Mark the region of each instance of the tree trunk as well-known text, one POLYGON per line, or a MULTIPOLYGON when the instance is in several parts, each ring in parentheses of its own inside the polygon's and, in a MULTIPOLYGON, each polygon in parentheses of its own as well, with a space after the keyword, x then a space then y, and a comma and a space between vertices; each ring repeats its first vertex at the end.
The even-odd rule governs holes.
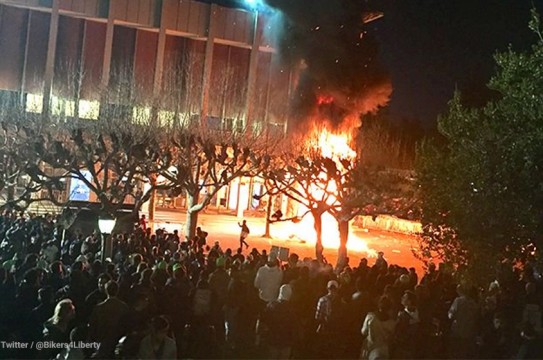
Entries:
POLYGON ((271 195, 268 196, 268 201, 266 211, 266 216, 265 233, 263 237, 267 238, 271 238, 270 227, 271 223, 270 220, 272 213, 273 206, 272 208, 272 206, 273 196, 271 195))
POLYGON ((157 192, 155 188, 156 184, 156 176, 151 176, 150 178, 150 182, 153 189, 151 192, 149 199, 148 208, 148 223, 150 228, 154 231, 155 227, 154 226, 155 215, 156 205, 156 198, 157 192))
POLYGON ((337 270, 340 271, 347 265, 347 247, 349 232, 349 221, 342 220, 338 220, 338 227, 340 239, 340 244, 338 250, 338 257, 336 267, 337 270))
POLYGON ((150 196, 149 200, 148 209, 148 223, 150 228, 154 230, 155 211, 156 205, 156 191, 157 190, 153 189, 150 196))
POLYGON ((311 213, 314 219, 314 227, 316 234, 316 245, 315 243, 316 258, 319 263, 323 263, 324 258, 323 256, 322 233, 322 213, 317 211, 311 211, 311 213))
POLYGON ((8 205, 8 209, 10 210, 14 208, 15 206, 14 202, 15 198, 15 186, 13 185, 7 185, 6 190, 6 202, 8 205))
POLYGON ((194 205, 198 204, 199 197, 198 194, 192 195, 194 194, 187 193, 187 199, 188 203, 187 206, 187 215, 185 227, 185 236, 189 239, 193 239, 195 235, 197 224, 199 211, 196 211, 193 209, 194 205))

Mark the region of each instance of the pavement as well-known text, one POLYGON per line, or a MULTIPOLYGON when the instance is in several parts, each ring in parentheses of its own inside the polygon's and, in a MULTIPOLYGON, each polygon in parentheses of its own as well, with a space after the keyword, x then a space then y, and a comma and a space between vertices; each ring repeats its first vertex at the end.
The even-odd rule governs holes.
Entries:
MULTIPOLYGON (((417 247, 417 236, 351 227, 351 231, 348 245, 348 254, 351 266, 356 266, 362 258, 367 258, 372 266, 377 251, 383 251, 389 264, 395 264, 406 267, 414 267, 419 275, 423 275, 423 263, 414 257, 413 252, 417 247)), ((301 229, 299 224, 288 222, 275 223, 271 225, 271 238, 262 237, 265 232, 265 217, 245 217, 251 232, 247 240, 251 248, 270 250, 272 246, 285 247, 298 254, 300 258, 309 257, 315 257, 314 235, 313 231, 306 228, 301 229)), ((214 212, 200 213, 198 219, 198 226, 209 233, 208 238, 208 245, 219 241, 223 249, 230 248, 234 250, 239 247, 239 237, 240 229, 237 224, 240 219, 230 214, 222 214, 214 212)), ((176 229, 183 234, 186 216, 184 212, 176 210, 157 210, 155 214, 155 225, 170 231, 176 229)), ((329 263, 335 264, 337 259, 337 242, 323 237, 324 245, 324 255, 329 263)))

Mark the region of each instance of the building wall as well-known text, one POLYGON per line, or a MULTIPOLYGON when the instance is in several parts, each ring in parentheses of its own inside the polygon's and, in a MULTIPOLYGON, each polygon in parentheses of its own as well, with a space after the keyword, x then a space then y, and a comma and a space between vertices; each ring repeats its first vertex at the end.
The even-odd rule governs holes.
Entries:
MULTIPOLYGON (((290 79, 290 71, 280 65, 276 52, 265 40, 262 34, 267 20, 261 15, 257 18, 256 13, 188 0, 0 0, 0 95, 15 94, 25 103, 27 110, 38 113, 46 111, 70 117, 91 119, 99 117, 101 105, 124 103, 129 96, 111 97, 103 98, 104 89, 133 90, 136 103, 120 104, 129 107, 146 108, 158 102, 163 114, 180 114, 180 118, 196 118, 210 126, 231 130, 239 126, 268 124, 274 131, 281 132, 285 130, 290 79)), ((222 206, 249 209, 250 185, 242 187, 238 197, 238 184, 228 187, 221 196, 230 200, 222 206)))
POLYGON ((128 78, 144 107, 150 99, 164 99, 163 104, 168 110, 185 112, 189 115, 203 115, 203 119, 211 118, 210 123, 229 128, 240 122, 245 124, 270 122, 281 127, 286 120, 285 105, 288 101, 289 73, 278 66, 277 55, 261 35, 266 22, 263 16, 256 17, 256 13, 188 0, 0 0, 0 90, 28 94, 34 111, 51 111, 51 104, 68 103, 73 109, 68 112, 85 117, 97 116, 98 111, 93 111, 101 97, 101 89, 125 85, 128 78))

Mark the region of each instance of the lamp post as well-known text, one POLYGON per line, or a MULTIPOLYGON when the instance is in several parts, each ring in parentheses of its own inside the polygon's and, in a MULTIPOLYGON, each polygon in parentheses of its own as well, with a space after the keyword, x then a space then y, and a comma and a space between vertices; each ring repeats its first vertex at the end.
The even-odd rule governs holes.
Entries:
POLYGON ((109 245, 110 241, 108 244, 107 238, 112 232, 115 226, 116 222, 115 218, 107 217, 101 217, 98 221, 98 226, 100 231, 101 239, 101 260, 104 265, 107 255, 105 250, 109 250, 109 245))

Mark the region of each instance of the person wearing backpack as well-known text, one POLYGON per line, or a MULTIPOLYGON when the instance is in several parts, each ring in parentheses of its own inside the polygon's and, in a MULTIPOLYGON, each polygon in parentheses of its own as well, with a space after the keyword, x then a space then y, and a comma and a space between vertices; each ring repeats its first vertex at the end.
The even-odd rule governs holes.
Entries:
POLYGON ((317 336, 319 352, 318 355, 328 359, 341 358, 343 354, 342 339, 345 332, 345 303, 338 293, 339 285, 336 280, 330 280, 327 284, 327 294, 319 298, 315 315, 315 319, 317 323, 317 336))

